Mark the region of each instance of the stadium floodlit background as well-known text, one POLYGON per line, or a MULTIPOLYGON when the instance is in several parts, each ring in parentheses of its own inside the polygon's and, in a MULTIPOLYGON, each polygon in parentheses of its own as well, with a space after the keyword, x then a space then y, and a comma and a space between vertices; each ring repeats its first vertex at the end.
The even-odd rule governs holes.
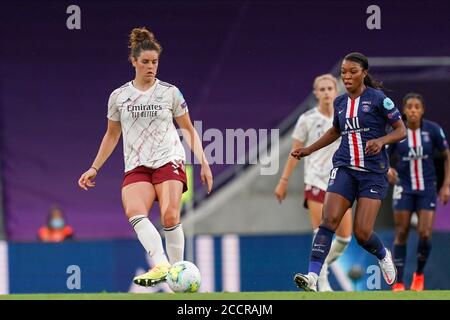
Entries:
MULTIPOLYGON (((134 275, 148 268, 150 263, 123 213, 120 198, 123 164, 121 143, 97 176, 97 187, 84 193, 75 185, 79 176, 91 164, 106 128, 106 105, 110 92, 135 76, 128 60, 127 37, 132 28, 146 26, 152 30, 164 48, 159 68, 158 78, 178 86, 186 98, 193 121, 202 121, 202 130, 255 129, 279 130, 279 150, 272 158, 279 158, 279 169, 275 175, 261 175, 258 164, 216 164, 212 166, 216 184, 213 194, 206 196, 198 180, 198 167, 194 165, 193 196, 185 202, 184 223, 187 236, 187 257, 200 267, 203 277, 202 291, 297 291, 291 277, 297 272, 306 269, 311 241, 311 228, 307 214, 301 206, 302 184, 301 166, 296 170, 297 180, 291 182, 288 199, 280 206, 272 193, 289 151, 291 131, 299 114, 315 104, 310 95, 314 76, 335 71, 340 59, 350 51, 360 51, 369 57, 374 75, 384 81, 388 94, 399 106, 403 96, 410 91, 422 93, 427 101, 426 117, 439 123, 450 135, 450 1, 377 1, 381 11, 381 29, 367 29, 369 1, 187 1, 80 1, 10 2, 2 4, 0 12, 1 35, 0 64, 0 177, 1 181, 0 250, 0 293, 9 293, 166 291, 165 285, 149 289, 137 288, 130 282, 134 275), (59 205, 75 231, 75 241, 55 244, 43 244, 36 241, 37 230, 45 222, 49 207, 59 205), (71 14, 65 10, 75 3, 81 10, 81 29, 69 30, 66 23, 71 14), (71 265, 81 269, 81 288, 68 288, 71 265)), ((425 271, 427 289, 450 289, 450 205, 437 209, 432 253, 425 271)), ((377 262, 353 242, 332 270, 331 283, 336 290, 367 290, 368 267, 377 262), (361 271, 361 277, 352 281, 347 273, 352 269, 361 271)), ((392 212, 387 198, 375 227, 389 245, 393 240, 392 212)), ((416 234, 412 230, 405 278, 407 285, 415 266, 416 234)), ((158 210, 156 205, 151 213, 154 224, 159 225, 158 210)), ((256 146, 248 142, 248 151, 256 146)))

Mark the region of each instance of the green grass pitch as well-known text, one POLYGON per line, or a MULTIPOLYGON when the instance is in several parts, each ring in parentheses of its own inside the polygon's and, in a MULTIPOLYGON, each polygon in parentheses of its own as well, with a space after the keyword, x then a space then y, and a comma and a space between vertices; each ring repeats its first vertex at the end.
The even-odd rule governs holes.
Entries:
POLYGON ((402 292, 382 291, 350 292, 328 292, 324 293, 302 292, 259 292, 221 293, 196 293, 192 294, 170 293, 141 293, 137 294, 125 293, 91 293, 69 294, 22 294, 0 295, 0 300, 102 300, 450 300, 450 290, 433 290, 420 292, 406 291, 402 292))

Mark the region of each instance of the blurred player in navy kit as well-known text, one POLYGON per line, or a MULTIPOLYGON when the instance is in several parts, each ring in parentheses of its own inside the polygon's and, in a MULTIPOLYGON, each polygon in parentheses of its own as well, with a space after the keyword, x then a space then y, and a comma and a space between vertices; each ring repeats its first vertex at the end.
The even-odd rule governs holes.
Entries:
POLYGON ((348 208, 357 200, 354 222, 354 233, 359 245, 377 257, 385 281, 391 286, 395 281, 397 272, 390 253, 373 230, 374 224, 382 201, 388 190, 387 172, 389 167, 385 145, 394 143, 405 138, 406 129, 399 112, 392 101, 379 89, 382 85, 373 80, 368 73, 369 65, 367 57, 357 52, 346 55, 341 66, 341 77, 348 92, 334 99, 334 124, 321 138, 311 145, 294 150, 291 155, 298 159, 305 157, 342 137, 340 145, 333 157, 333 168, 331 172, 323 208, 322 221, 314 240, 307 274, 296 273, 294 280, 298 286, 306 291, 316 291, 317 281, 323 264, 329 252, 334 234, 348 208), (394 128, 390 133, 386 134, 387 123, 394 128))
POLYGON ((393 255, 398 272, 397 283, 391 288, 395 291, 404 291, 403 273, 406 257, 406 247, 411 217, 415 211, 418 216, 418 227, 419 240, 417 248, 417 268, 414 274, 410 289, 421 292, 424 288, 424 268, 431 249, 431 238, 434 215, 438 198, 444 205, 448 202, 450 194, 450 165, 449 150, 445 135, 441 127, 435 123, 423 118, 425 107, 424 99, 419 93, 408 93, 403 100, 403 112, 406 117, 407 138, 389 146, 388 152, 397 159, 395 168, 390 168, 388 174, 390 182, 395 183, 393 195, 394 218, 395 224, 395 237, 393 255), (437 196, 435 166, 433 156, 436 151, 441 152, 445 160, 445 176, 444 181, 437 196))

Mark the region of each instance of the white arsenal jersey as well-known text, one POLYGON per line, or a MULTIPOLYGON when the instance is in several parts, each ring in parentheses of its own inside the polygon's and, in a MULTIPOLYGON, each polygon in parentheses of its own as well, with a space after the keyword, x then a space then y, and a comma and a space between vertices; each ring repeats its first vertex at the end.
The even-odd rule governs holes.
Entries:
POLYGON ((135 88, 131 81, 125 84, 111 93, 108 104, 107 118, 114 121, 120 121, 122 130, 125 168, 125 173, 139 166, 145 166, 151 168, 158 168, 171 161, 185 161, 185 153, 174 123, 174 117, 182 116, 188 112, 187 105, 179 89, 172 85, 156 79, 154 85, 144 92, 135 88))
MULTIPOLYGON (((323 190, 327 189, 330 171, 333 167, 332 162, 333 155, 339 146, 340 138, 338 140, 327 146, 313 153, 309 156, 304 158, 305 160, 304 173, 304 180, 305 184, 313 185, 323 190)), ((327 117, 318 111, 317 106, 301 115, 298 120, 295 128, 292 137, 304 143, 304 146, 309 146, 321 137, 326 131, 332 127, 333 117, 327 117)))

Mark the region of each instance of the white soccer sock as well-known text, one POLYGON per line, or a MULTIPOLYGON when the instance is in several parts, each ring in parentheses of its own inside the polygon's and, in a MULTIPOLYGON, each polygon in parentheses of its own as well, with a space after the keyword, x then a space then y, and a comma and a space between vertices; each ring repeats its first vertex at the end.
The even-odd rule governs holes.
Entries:
POLYGON ((129 221, 134 229, 137 235, 139 240, 145 249, 152 259, 155 264, 168 263, 168 261, 163 249, 162 240, 160 235, 158 231, 150 221, 146 215, 138 215, 130 218, 129 221))
POLYGON ((325 262, 324 262, 321 269, 319 276, 319 278, 327 278, 328 276, 328 264, 325 262))
POLYGON ((328 255, 325 261, 325 264, 329 265, 331 264, 339 258, 343 253, 349 244, 351 240, 351 236, 349 237, 341 237, 336 235, 334 240, 333 241, 328 255))
POLYGON ((169 228, 164 228, 166 245, 166 251, 169 258, 170 263, 173 264, 179 261, 182 261, 184 257, 184 253, 185 241, 183 229, 181 223, 169 228))

